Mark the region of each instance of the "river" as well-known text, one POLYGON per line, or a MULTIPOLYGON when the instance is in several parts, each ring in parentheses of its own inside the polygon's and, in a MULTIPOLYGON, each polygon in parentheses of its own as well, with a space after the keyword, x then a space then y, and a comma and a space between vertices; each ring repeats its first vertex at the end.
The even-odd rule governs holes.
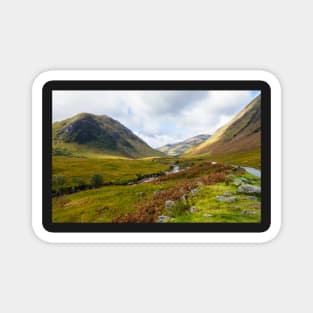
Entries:
MULTIPOLYGON (((183 170, 177 165, 174 165, 170 170, 165 172, 165 174, 161 175, 153 175, 149 177, 144 178, 136 182, 130 183, 131 185, 135 184, 139 184, 151 182, 155 180, 161 176, 166 175, 177 173, 183 170)), ((246 171, 247 172, 257 177, 261 177, 261 171, 257 169, 250 167, 243 167, 246 171)), ((212 164, 215 163, 217 162, 212 162, 212 164)))
MULTIPOLYGON (((154 176, 147 177, 140 180, 131 184, 140 184, 150 182, 155 180, 161 176, 164 176, 162 175, 152 175, 154 176)), ((167 175, 177 173, 181 171, 180 167, 178 165, 174 165, 169 171, 166 171, 164 175, 167 175)))
POLYGON ((247 172, 252 175, 256 176, 257 177, 261 177, 261 170, 250 167, 243 167, 246 171, 247 172))

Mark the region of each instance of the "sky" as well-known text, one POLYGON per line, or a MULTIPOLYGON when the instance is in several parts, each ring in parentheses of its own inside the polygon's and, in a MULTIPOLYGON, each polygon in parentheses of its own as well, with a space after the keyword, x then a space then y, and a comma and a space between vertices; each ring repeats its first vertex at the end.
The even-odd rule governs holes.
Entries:
POLYGON ((104 114, 118 121, 131 130, 138 136, 154 148, 171 143, 175 143, 196 135, 203 134, 213 134, 216 130, 227 122, 240 111, 261 92, 257 90, 215 91, 198 91, 194 90, 172 91, 109 91, 103 90, 99 91, 85 90, 63 91, 53 91, 53 121, 58 121, 66 119, 82 112, 97 114, 101 115, 104 114))

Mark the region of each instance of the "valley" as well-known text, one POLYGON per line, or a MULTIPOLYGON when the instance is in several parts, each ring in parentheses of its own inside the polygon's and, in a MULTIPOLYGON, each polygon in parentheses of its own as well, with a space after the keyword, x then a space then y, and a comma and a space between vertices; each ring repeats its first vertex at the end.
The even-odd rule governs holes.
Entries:
MULTIPOLYGON (((246 172, 243 168, 216 162, 210 162, 202 158, 169 158, 165 157, 146 160, 131 160, 115 159, 112 165, 112 159, 99 159, 99 165, 94 158, 83 165, 75 160, 67 161, 72 167, 81 169, 79 176, 73 176, 72 171, 68 172, 71 167, 56 167, 58 175, 65 177, 64 182, 65 186, 74 187, 80 177, 86 183, 92 176, 93 171, 102 175, 103 181, 100 186, 89 185, 83 191, 76 187, 76 191, 72 192, 71 188, 59 190, 58 195, 53 197, 53 222, 99 222, 133 222, 174 222, 213 222, 260 222, 260 193, 258 189, 260 185, 260 178, 246 172), (256 190, 248 191, 237 191, 241 185, 246 186, 255 186, 256 190), (89 162, 97 165, 93 167, 88 167, 89 162), (174 166, 179 167, 179 171, 173 171, 174 166), (154 178, 151 180, 142 178, 145 176, 154 178)), ((64 159, 55 158, 57 163, 63 163, 64 159)))
POLYGON ((174 144, 169 144, 158 149, 154 149, 119 122, 105 115, 100 116, 87 113, 81 113, 68 119, 53 124, 52 189, 52 218, 54 223, 259 223, 261 219, 261 191, 260 112, 260 97, 257 97, 232 119, 212 135, 199 135, 174 144))

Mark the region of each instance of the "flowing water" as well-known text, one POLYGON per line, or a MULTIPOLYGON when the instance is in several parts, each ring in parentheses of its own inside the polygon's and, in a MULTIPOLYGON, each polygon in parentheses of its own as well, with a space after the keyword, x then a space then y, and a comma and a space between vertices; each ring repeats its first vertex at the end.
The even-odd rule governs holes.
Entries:
MULTIPOLYGON (((155 180, 161 176, 163 175, 153 175, 155 176, 148 177, 140 180, 134 183, 135 184, 140 184, 150 182, 155 180)), ((166 171, 164 175, 167 175, 180 172, 181 170, 179 166, 178 165, 174 165, 169 171, 166 171)))
POLYGON ((250 173, 250 174, 255 176, 257 177, 261 177, 261 170, 249 167, 243 167, 246 171, 246 172, 250 173))

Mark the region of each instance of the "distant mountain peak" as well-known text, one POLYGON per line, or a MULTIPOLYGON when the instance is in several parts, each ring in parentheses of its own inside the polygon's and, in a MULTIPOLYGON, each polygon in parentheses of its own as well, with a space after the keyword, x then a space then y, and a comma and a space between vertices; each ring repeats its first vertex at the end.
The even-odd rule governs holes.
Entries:
POLYGON ((183 141, 164 145, 164 146, 158 148, 158 150, 168 155, 173 156, 177 156, 183 154, 189 149, 195 146, 200 144, 206 140, 211 136, 207 134, 201 134, 199 135, 188 138, 183 141))
POLYGON ((79 151, 79 146, 85 149, 89 149, 98 153, 117 155, 135 158, 161 155, 162 154, 152 148, 129 129, 117 121, 106 115, 98 115, 82 112, 70 118, 53 124, 53 144, 55 147, 60 146, 64 147, 68 144, 73 146, 74 144, 79 151))
POLYGON ((216 131, 210 138, 194 148, 189 149, 186 153, 189 154, 198 154, 209 153, 213 155, 237 152, 250 151, 254 151, 260 149, 261 135, 261 96, 259 95, 227 123, 216 131))

